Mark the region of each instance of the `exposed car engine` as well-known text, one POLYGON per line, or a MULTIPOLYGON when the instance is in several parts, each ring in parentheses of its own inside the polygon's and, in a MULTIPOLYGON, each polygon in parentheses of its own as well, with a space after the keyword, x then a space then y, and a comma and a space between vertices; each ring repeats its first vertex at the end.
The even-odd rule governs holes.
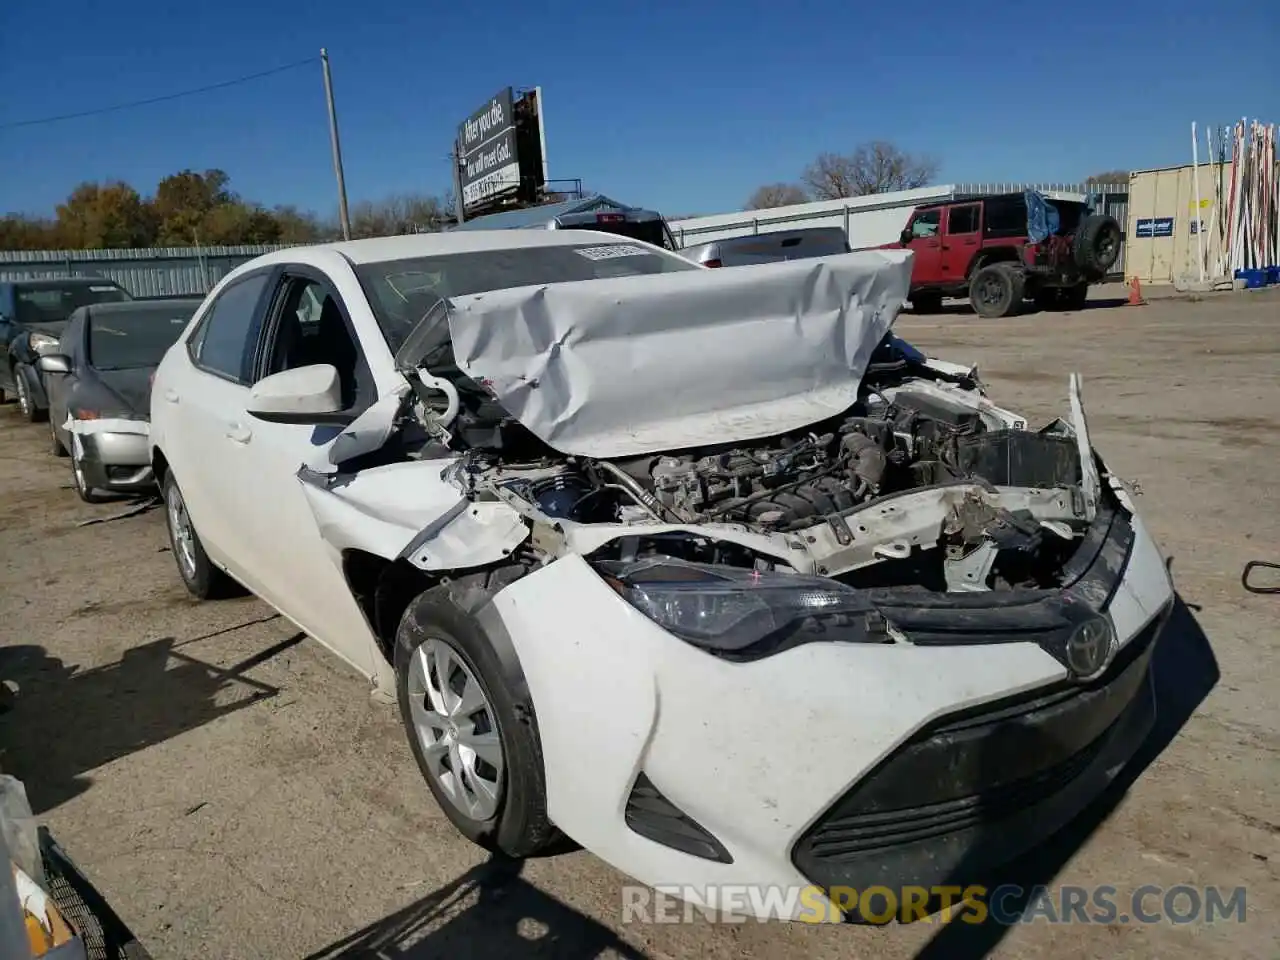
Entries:
POLYGON ((646 489, 668 511, 683 522, 715 520, 748 523, 767 530, 786 531, 811 524, 816 519, 851 508, 877 496, 963 475, 959 466, 960 440, 979 434, 986 428, 975 411, 918 393, 898 391, 890 402, 873 395, 851 415, 813 430, 744 446, 622 461, 616 465, 646 489))

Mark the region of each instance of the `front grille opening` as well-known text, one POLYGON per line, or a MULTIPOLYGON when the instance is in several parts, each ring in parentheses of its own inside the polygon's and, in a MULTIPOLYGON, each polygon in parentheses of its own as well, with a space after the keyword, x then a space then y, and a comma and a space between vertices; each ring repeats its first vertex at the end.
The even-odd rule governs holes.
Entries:
POLYGON ((714 836, 664 796, 642 771, 637 778, 625 807, 625 822, 634 832, 655 842, 693 856, 726 864, 734 862, 732 856, 714 836))

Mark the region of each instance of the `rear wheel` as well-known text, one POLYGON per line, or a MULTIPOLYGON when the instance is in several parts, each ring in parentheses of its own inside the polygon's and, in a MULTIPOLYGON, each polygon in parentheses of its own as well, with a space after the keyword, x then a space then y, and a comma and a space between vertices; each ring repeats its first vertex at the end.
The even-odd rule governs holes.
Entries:
POLYGON ((166 521, 171 547, 181 576, 189 592, 200 599, 217 599, 241 592, 237 583, 223 571, 216 567, 205 552, 187 510, 184 498, 171 470, 165 477, 163 487, 166 521))
POLYGON ((1021 271, 1006 264, 997 263, 981 267, 971 278, 969 290, 971 304, 978 315, 984 318, 1004 317, 1016 312, 1020 305, 1025 284, 1025 278, 1021 271))
POLYGON ((528 692, 513 684, 479 623, 451 600, 446 587, 437 587, 423 592, 408 608, 397 630, 394 661, 400 714, 418 767, 439 805, 458 830, 475 844, 519 859, 546 850, 560 836, 547 817, 544 767, 536 722, 528 692))

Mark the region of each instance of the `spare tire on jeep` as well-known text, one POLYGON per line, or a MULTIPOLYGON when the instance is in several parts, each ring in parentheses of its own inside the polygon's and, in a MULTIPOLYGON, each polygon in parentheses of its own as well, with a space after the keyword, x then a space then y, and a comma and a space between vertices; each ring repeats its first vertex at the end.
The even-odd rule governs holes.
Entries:
POLYGON ((1074 246, 1074 257, 1081 270, 1101 276, 1107 273, 1119 257, 1122 233, 1116 218, 1104 215, 1090 215, 1081 221, 1076 231, 1074 246))

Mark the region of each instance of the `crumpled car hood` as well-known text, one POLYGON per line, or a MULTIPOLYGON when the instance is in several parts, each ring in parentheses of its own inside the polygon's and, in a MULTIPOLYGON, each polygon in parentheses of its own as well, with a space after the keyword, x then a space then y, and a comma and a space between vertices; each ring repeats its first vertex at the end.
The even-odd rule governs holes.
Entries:
POLYGON ((489 388, 504 408, 547 445, 565 454, 605 458, 632 456, 722 442, 751 440, 795 430, 839 413, 854 403, 871 354, 889 330, 909 291, 911 251, 885 250, 740 268, 694 271, 507 289, 455 298, 449 321, 455 361, 466 375, 489 388))

